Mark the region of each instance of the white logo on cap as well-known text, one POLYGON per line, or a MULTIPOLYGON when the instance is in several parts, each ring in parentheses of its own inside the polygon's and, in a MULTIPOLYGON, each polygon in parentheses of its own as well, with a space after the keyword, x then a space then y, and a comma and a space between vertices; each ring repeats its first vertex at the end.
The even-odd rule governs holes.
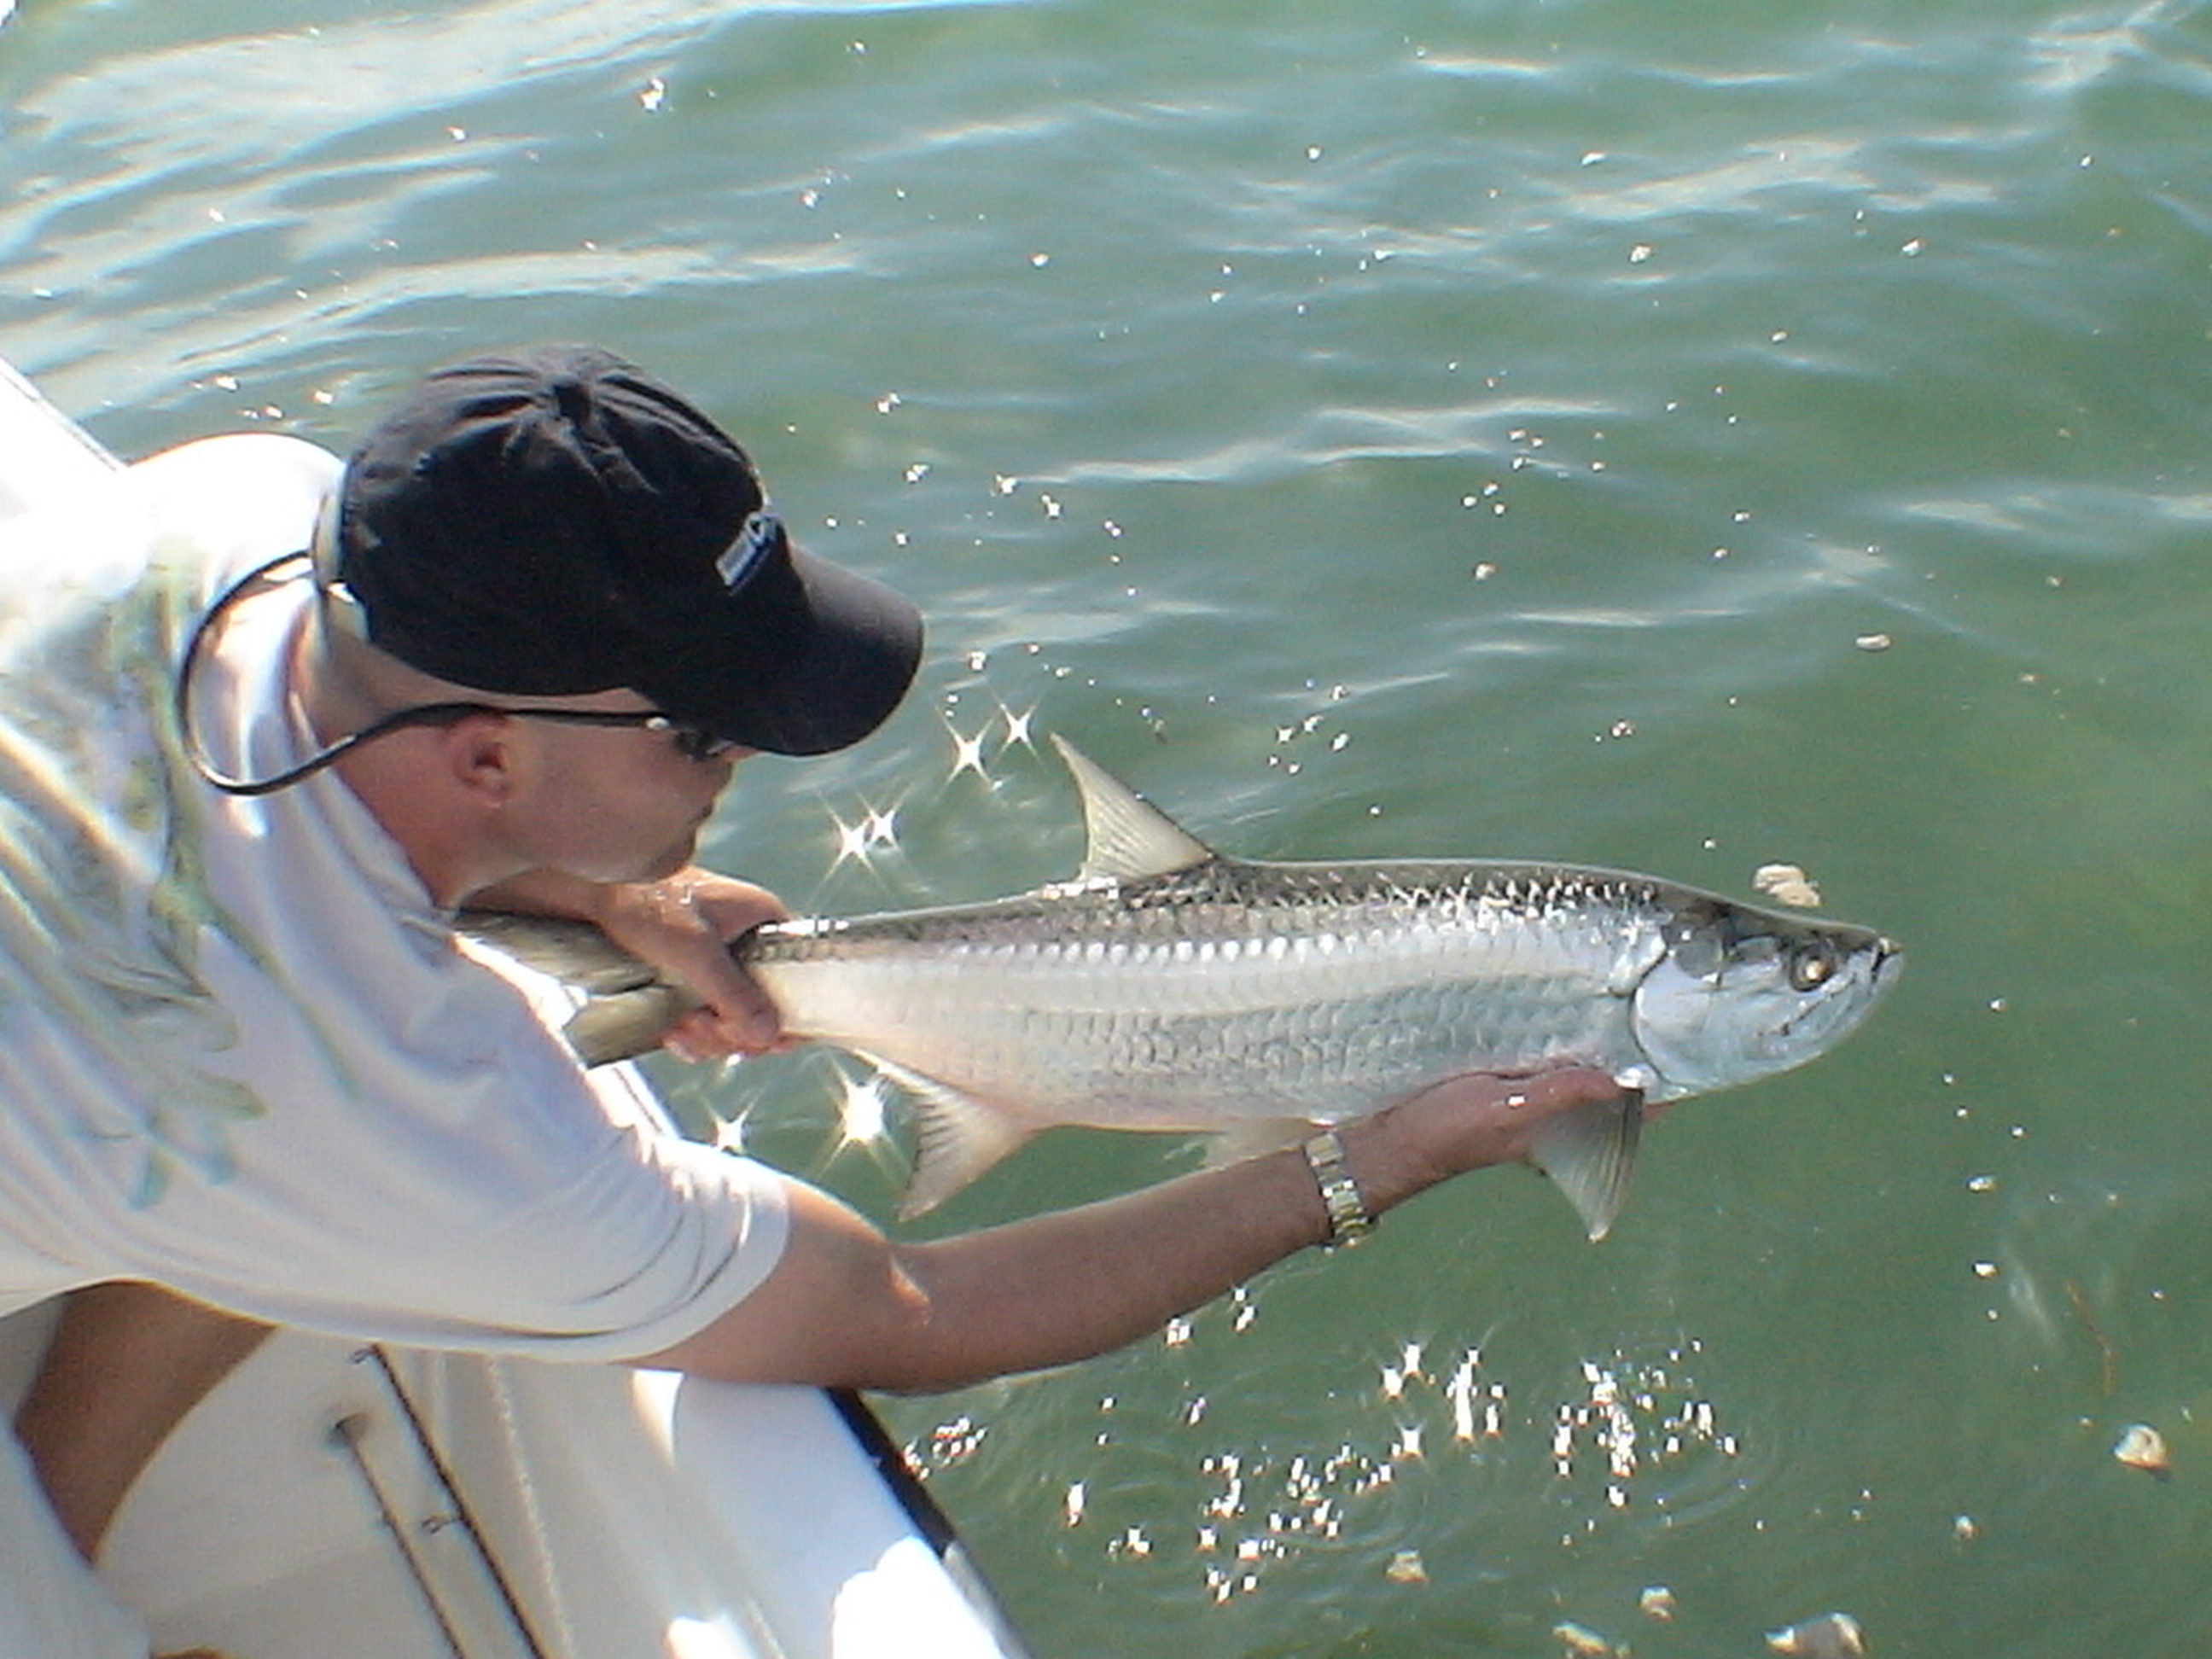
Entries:
POLYGON ((717 561, 716 569, 726 589, 736 589, 749 577, 758 561, 769 554, 782 534, 781 522, 765 501, 760 508, 750 514, 732 544, 717 561))

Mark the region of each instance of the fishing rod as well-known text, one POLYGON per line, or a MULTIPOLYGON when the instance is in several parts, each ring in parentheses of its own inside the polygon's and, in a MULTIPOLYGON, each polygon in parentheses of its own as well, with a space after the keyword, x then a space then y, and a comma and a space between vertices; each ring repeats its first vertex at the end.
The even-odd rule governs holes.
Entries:
MULTIPOLYGON (((355 1363, 369 1365, 377 1372, 407 1435, 441 1497, 442 1516, 420 1523, 420 1530, 430 1531, 434 1524, 457 1529, 477 1563, 518 1646, 531 1659, 550 1659, 550 1652, 538 1633, 450 1465, 441 1454, 422 1414, 384 1347, 375 1345, 356 1352, 355 1363)), ((392 1534, 404 1569, 422 1598, 453 1659, 469 1659, 468 1651, 418 1546, 365 1453, 363 1443, 373 1425, 369 1413, 357 1411, 337 1419, 328 1431, 331 1444, 343 1453, 368 1492, 385 1529, 392 1534)))

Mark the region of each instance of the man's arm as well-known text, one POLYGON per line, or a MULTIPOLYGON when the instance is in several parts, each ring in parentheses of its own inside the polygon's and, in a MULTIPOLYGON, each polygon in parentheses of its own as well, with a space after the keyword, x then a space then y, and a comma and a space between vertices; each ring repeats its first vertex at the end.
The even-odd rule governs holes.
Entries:
MULTIPOLYGON (((1087 1358, 1136 1340, 1328 1235, 1329 1218, 1303 1153, 1291 1149, 1179 1178, 1127 1196, 942 1240, 899 1244, 826 1195, 794 1183, 791 1235, 782 1261, 757 1291, 696 1336, 642 1362, 730 1380, 788 1382, 924 1392, 1087 1358)), ((1468 1170, 1526 1159, 1534 1127, 1558 1112, 1620 1095, 1620 1085, 1596 1071, 1563 1070, 1526 1079, 1462 1077, 1339 1131, 1367 1209, 1376 1216, 1436 1182, 1468 1170)))
POLYGON ((19 1409, 15 1427, 67 1533, 88 1561, 92 1560, 132 1482, 182 1416, 268 1335, 270 1327, 227 1314, 145 1283, 116 1282, 88 1287, 70 1295, 39 1373, 19 1409))
MULTIPOLYGON (((898 1244, 818 1189, 791 1183, 792 1231, 781 1261, 759 1289, 701 1334, 647 1361, 721 1378, 926 1391, 1083 1358, 1133 1341, 1329 1234, 1329 1218, 1304 1155, 1293 1149, 1176 1179, 1123 1197, 943 1240, 898 1244)), ((143 1283, 111 1283, 72 1293, 15 1427, 70 1538, 92 1559, 137 1475, 185 1413, 265 1338, 269 1328, 143 1283)), ((1602 1073, 1565 1070, 1520 1080, 1472 1076, 1447 1083, 1339 1131, 1368 1211, 1378 1216, 1428 1186, 1464 1170, 1526 1158, 1532 1130, 1553 1114, 1620 1093, 1602 1073)))

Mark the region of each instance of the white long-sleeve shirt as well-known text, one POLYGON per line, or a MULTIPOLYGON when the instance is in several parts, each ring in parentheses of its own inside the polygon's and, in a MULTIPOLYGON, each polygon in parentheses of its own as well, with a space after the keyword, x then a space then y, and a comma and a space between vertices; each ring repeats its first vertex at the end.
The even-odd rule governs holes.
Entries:
MULTIPOLYGON (((262 798, 225 796, 198 779, 179 751, 169 687, 191 625, 237 574, 304 544, 338 464, 312 444, 259 434, 210 440, 141 462, 94 500, 0 524, 0 1313, 100 1279, 144 1278, 252 1317, 366 1340, 589 1360, 637 1357, 690 1336, 751 1291, 775 1264, 787 1229, 781 1178, 759 1166, 669 1134, 628 1068, 581 1073, 558 1037, 556 989, 458 939, 387 834, 332 771, 262 798)), ((288 667, 313 598, 305 577, 236 606, 192 678, 193 725, 222 770, 266 775, 313 752, 288 667)))

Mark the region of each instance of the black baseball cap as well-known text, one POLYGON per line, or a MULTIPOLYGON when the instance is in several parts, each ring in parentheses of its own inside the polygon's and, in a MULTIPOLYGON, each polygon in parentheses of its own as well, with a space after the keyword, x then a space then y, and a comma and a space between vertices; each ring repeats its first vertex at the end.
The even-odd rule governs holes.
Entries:
POLYGON ((889 587, 800 550, 791 541, 745 452, 698 410, 631 365, 595 347, 561 345, 471 360, 433 373, 368 434, 346 465, 323 573, 371 643, 416 669, 471 690, 511 696, 562 696, 632 688, 672 718, 751 748, 794 756, 828 753, 867 736, 902 700, 918 664, 923 627, 916 608, 889 587))

